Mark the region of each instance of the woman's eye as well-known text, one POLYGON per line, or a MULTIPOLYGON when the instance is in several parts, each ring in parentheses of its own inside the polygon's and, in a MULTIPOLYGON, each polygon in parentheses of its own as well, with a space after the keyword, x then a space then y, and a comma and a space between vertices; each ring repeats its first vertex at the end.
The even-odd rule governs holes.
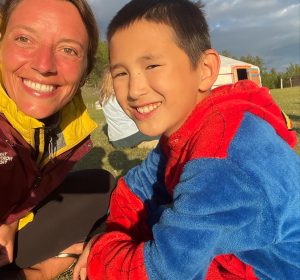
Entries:
POLYGON ((16 39, 16 41, 23 43, 28 43, 29 42, 29 38, 28 38, 25 36, 18 36, 16 39))
POLYGON ((68 47, 64 48, 63 47, 63 52, 69 55, 73 56, 77 56, 78 54, 79 53, 75 50, 71 48, 66 48, 68 47))

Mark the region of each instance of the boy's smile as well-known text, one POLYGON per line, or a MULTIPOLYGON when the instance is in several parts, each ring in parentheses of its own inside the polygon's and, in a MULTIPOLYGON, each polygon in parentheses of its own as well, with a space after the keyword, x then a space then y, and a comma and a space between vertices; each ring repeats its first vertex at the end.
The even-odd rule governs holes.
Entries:
POLYGON ((111 68, 116 96, 119 103, 123 109, 136 123, 140 131, 145 134, 153 136, 164 134, 168 136, 174 132, 180 127, 190 114, 196 105, 206 94, 200 93, 199 88, 202 72, 199 66, 194 69, 187 55, 175 42, 175 36, 171 29, 168 25, 156 23, 144 20, 139 20, 125 29, 121 29, 114 34, 110 42, 110 56, 111 68))

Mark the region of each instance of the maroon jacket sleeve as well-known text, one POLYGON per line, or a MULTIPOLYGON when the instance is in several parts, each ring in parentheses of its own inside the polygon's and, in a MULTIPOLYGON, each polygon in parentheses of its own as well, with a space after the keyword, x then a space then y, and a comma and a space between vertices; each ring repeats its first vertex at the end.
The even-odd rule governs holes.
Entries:
POLYGON ((16 206, 30 195, 30 189, 34 184, 33 176, 30 176, 35 168, 36 168, 31 158, 29 147, 27 143, 28 148, 19 142, 10 133, 10 131, 4 129, 3 122, 1 122, 0 137, 0 223, 12 223, 16 218, 12 218, 16 206))

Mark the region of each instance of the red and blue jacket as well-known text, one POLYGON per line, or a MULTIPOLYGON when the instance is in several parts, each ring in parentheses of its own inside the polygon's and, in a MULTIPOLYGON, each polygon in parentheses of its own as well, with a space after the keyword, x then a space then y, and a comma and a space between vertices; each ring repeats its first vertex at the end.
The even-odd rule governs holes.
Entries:
POLYGON ((210 96, 196 106, 194 110, 180 129, 168 138, 162 137, 157 148, 153 150, 142 164, 130 170, 126 176, 120 179, 111 199, 110 214, 107 223, 107 232, 99 237, 93 245, 88 260, 88 276, 90 280, 97 279, 139 280, 184 279, 244 279, 248 280, 261 279, 298 279, 300 272, 300 158, 292 149, 296 143, 296 136, 294 132, 287 129, 285 119, 266 88, 260 88, 247 80, 235 84, 220 87, 212 91, 210 96))

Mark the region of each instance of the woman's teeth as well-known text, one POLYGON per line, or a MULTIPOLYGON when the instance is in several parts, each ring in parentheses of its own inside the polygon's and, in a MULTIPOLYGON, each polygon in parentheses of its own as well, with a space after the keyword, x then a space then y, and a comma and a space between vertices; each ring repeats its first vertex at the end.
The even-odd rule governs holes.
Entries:
POLYGON ((144 114, 149 113, 157 108, 162 104, 160 103, 154 103, 156 104, 152 104, 141 107, 138 107, 137 110, 139 113, 144 114))
POLYGON ((51 92, 56 88, 52 85, 50 85, 42 84, 30 81, 31 80, 24 79, 24 84, 28 87, 35 91, 39 92, 40 93, 49 93, 51 92))

